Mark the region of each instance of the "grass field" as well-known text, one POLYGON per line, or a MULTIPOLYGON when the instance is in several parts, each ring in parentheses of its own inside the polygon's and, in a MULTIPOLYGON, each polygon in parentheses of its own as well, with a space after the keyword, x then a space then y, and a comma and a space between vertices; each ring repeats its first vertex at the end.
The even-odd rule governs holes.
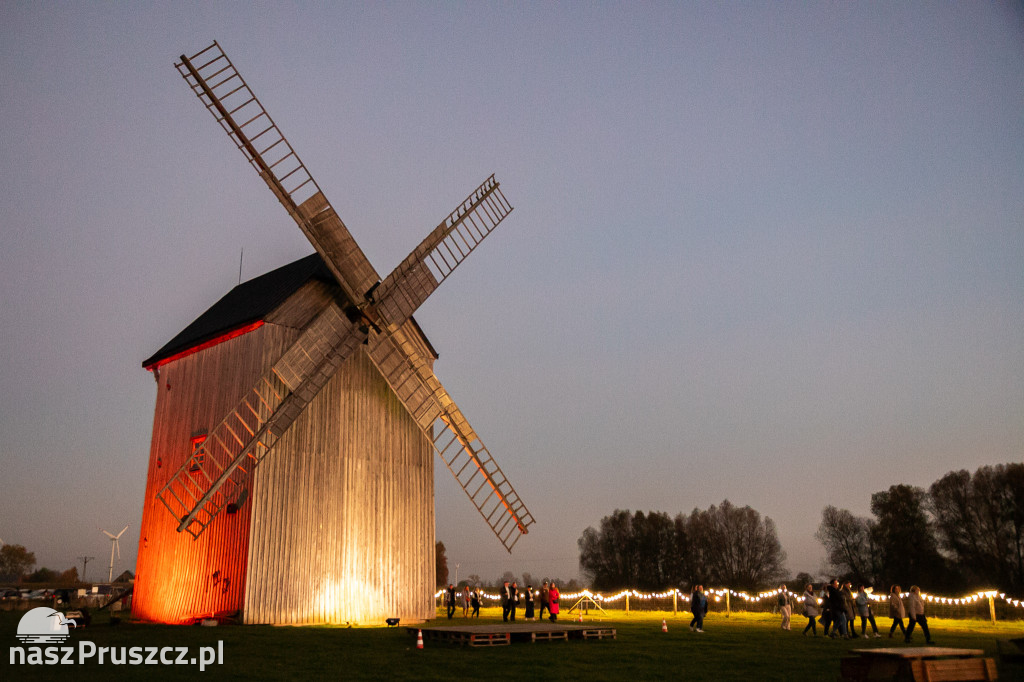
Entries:
MULTIPOLYGON (((97 665, 94 657, 85 665, 9 665, 8 651, 4 651, 3 679, 54 679, 58 674, 73 679, 182 679, 199 677, 247 679, 291 679, 312 677, 348 680, 510 679, 553 680, 660 680, 677 677, 694 680, 837 680, 840 657, 853 648, 899 645, 900 639, 861 639, 849 641, 804 637, 799 633, 807 619, 794 616, 792 632, 781 631, 777 616, 756 613, 708 614, 703 635, 688 631, 689 613, 608 611, 607 615, 587 620, 618 628, 618 640, 551 642, 488 648, 459 647, 430 641, 424 650, 415 649, 415 639, 402 628, 364 627, 288 627, 254 626, 189 627, 122 623, 110 626, 107 614, 96 618, 91 628, 74 631, 65 645, 79 649, 86 640, 100 647, 190 647, 191 657, 202 647, 215 647, 223 641, 224 665, 212 665, 200 674, 197 665, 97 665), (667 620, 669 633, 661 632, 662 619, 667 620)), ((982 649, 996 657, 996 640, 1024 636, 1024 623, 929 619, 933 637, 939 645, 982 649)), ((20 645, 15 635, 22 612, 0 612, 0 639, 9 647, 20 645)), ((1024 666, 999 663, 1000 680, 1024 680, 1024 666)), ((480 623, 500 621, 500 609, 484 609, 480 623)), ((889 619, 883 618, 879 622, 887 634, 889 619)), ((431 624, 448 624, 443 615, 431 624)), ((916 644, 923 644, 923 638, 916 633, 916 644)))

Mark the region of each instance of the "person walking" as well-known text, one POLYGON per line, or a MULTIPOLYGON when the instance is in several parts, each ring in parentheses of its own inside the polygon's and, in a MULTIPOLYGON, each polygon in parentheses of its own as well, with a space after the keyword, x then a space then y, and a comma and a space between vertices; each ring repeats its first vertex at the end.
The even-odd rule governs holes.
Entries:
POLYGON ((917 585, 910 587, 910 594, 907 601, 907 611, 909 623, 906 629, 905 638, 905 642, 910 643, 915 625, 919 625, 925 636, 927 645, 933 645, 934 643, 931 638, 925 614, 924 603, 920 593, 920 589, 917 585))
POLYGON ((471 598, 470 597, 470 589, 466 584, 461 595, 461 602, 463 614, 464 619, 468 617, 470 605, 471 598))
MULTIPOLYGON (((834 620, 828 596, 828 583, 823 585, 820 597, 820 605, 821 613, 820 622, 823 627, 823 635, 827 637, 830 636, 830 630, 833 628, 834 620)), ((838 630, 838 625, 834 625, 835 629, 838 630)))
POLYGON ((778 592, 777 603, 782 618, 781 629, 789 631, 791 628, 790 624, 792 612, 787 587, 784 583, 778 592))
POLYGON ((813 585, 808 584, 805 589, 803 596, 804 614, 808 619, 808 623, 802 632, 805 637, 808 630, 812 631, 815 638, 817 635, 816 618, 820 612, 817 598, 814 593, 813 585))
POLYGON ((531 585, 528 585, 524 597, 525 597, 524 608, 524 618, 528 621, 532 621, 534 618, 535 603, 534 605, 534 593, 531 585))
POLYGON ((859 637, 856 632, 856 614, 855 599, 852 593, 852 584, 847 580, 842 586, 841 591, 843 598, 844 611, 846 616, 847 628, 847 638, 854 639, 859 637))
POLYGON ((861 619, 861 635, 866 637, 866 631, 867 623, 870 622, 875 639, 881 637, 872 610, 870 597, 864 585, 860 585, 859 589, 855 602, 858 613, 861 619))
POLYGON ((890 591, 889 606, 889 615, 892 620, 891 627, 889 633, 889 638, 892 638, 897 627, 897 625, 905 638, 906 636, 906 629, 902 620, 906 617, 905 607, 901 597, 901 590, 899 585, 893 585, 890 591))
POLYGON ((559 613, 559 600, 560 594, 555 583, 552 581, 550 585, 549 594, 549 619, 551 622, 555 622, 559 613))
POLYGON ((538 621, 543 619, 545 610, 548 610, 550 617, 550 593, 548 581, 544 579, 540 592, 540 602, 538 614, 538 621))
POLYGON ((834 624, 830 637, 834 638, 838 635, 842 638, 847 638, 847 619, 845 599, 840 586, 838 579, 833 579, 827 588, 827 599, 829 604, 829 608, 834 624))
POLYGON ((704 589, 702 585, 697 585, 692 592, 690 608, 693 618, 690 624, 690 630, 703 633, 703 620, 708 608, 708 604, 707 599, 704 593, 704 589))
POLYGON ((479 618, 480 613, 481 597, 479 587, 471 592, 471 604, 472 610, 471 617, 479 618))

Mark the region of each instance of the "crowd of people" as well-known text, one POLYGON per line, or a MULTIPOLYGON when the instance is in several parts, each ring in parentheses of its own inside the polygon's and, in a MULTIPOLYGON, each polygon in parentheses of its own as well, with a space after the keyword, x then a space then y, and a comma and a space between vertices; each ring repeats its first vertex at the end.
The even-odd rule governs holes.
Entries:
MULTIPOLYGON (((809 632, 816 638, 818 622, 823 626, 825 636, 832 638, 846 638, 869 637, 867 629, 869 623, 874 637, 881 637, 872 608, 872 603, 865 586, 861 585, 855 597, 850 582, 840 583, 836 578, 825 585, 819 597, 815 592, 813 585, 808 584, 801 596, 804 614, 809 619, 802 633, 806 636, 809 632), (856 617, 860 617, 860 636, 856 631, 856 617)), ((898 627, 906 642, 910 644, 915 627, 919 626, 924 635, 926 644, 933 645, 919 586, 911 586, 905 602, 899 585, 892 585, 888 600, 891 623, 889 638, 893 637, 898 627)), ((786 586, 783 584, 778 596, 780 608, 784 602, 787 610, 782 612, 782 629, 790 630, 791 607, 786 586)))
MULTIPOLYGON (((516 622, 518 607, 523 606, 522 618, 527 621, 541 620, 547 610, 549 622, 556 622, 560 608, 560 593, 554 581, 545 580, 540 589, 535 591, 531 585, 527 585, 525 590, 520 591, 517 582, 504 581, 499 595, 502 611, 503 622, 516 622)), ((483 595, 479 588, 472 590, 466 585, 460 594, 453 584, 449 584, 444 593, 444 602, 448 619, 452 619, 460 603, 464 617, 478 617, 483 595)))
MULTIPOLYGON (((869 593, 863 585, 853 594, 851 582, 840 583, 837 578, 824 585, 819 596, 811 584, 807 584, 801 596, 803 611, 808 621, 802 634, 818 637, 817 626, 822 625, 825 637, 851 639, 868 636, 868 624, 874 637, 882 637, 876 622, 869 593), (860 636, 856 631, 856 619, 860 617, 860 636)), ((518 607, 523 606, 523 619, 527 621, 542 620, 547 610, 549 621, 555 622, 558 618, 560 593, 554 582, 545 580, 536 592, 530 584, 521 592, 516 582, 505 581, 499 593, 503 622, 516 622, 518 607)), ((919 586, 912 586, 904 601, 900 585, 893 585, 888 596, 890 625, 889 638, 893 637, 898 627, 906 643, 911 643, 914 628, 919 626, 928 645, 933 645, 919 586)), ((459 603, 462 607, 463 617, 478 617, 483 595, 479 588, 472 590, 466 585, 461 593, 450 583, 443 596, 448 619, 452 619, 459 603)), ((703 622, 708 610, 708 601, 703 585, 696 585, 691 593, 690 610, 693 616, 689 626, 692 632, 703 633, 703 622)), ((777 592, 777 605, 782 618, 781 629, 791 630, 792 605, 786 584, 777 592)))

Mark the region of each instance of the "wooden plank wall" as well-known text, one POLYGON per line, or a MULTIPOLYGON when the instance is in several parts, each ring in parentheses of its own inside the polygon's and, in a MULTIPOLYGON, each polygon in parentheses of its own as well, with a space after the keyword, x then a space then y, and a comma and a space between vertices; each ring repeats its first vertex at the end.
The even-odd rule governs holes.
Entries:
POLYGON ((433 616, 434 555, 433 459, 430 445, 362 349, 330 382, 278 443, 274 457, 265 461, 256 472, 245 603, 245 622, 302 624, 351 622, 374 623, 391 616, 420 621, 433 616))
POLYGON ((210 431, 264 372, 265 356, 282 353, 298 332, 284 327, 265 325, 256 330, 162 366, 158 384, 149 466, 140 533, 132 616, 146 620, 175 623, 213 614, 234 612, 242 608, 251 505, 247 501, 235 515, 222 514, 196 541, 186 533, 178 533, 176 521, 155 495, 191 454, 191 436, 210 431))
MULTIPOLYGON (((190 436, 211 430, 298 335, 298 328, 325 303, 331 290, 320 282, 310 282, 267 318, 267 323, 257 330, 165 365, 160 372, 139 548, 133 610, 135 618, 171 623, 242 609, 246 623, 376 622, 393 615, 409 621, 433 617, 434 563, 433 459, 430 445, 362 350, 347 362, 257 469, 248 499, 235 515, 222 514, 197 540, 176 530, 175 520, 154 496, 191 453, 190 436)), ((424 355, 432 363, 433 357, 423 343, 424 355)), ((419 338, 411 322, 406 331, 419 338)))

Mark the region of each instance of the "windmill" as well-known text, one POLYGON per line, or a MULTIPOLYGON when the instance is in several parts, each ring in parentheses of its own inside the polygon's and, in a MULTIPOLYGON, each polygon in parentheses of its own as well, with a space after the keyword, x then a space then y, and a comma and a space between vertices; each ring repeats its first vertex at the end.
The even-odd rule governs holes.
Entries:
POLYGON ((158 393, 135 593, 136 616, 155 620, 182 621, 201 613, 243 611, 245 622, 317 622, 399 616, 409 619, 429 618, 433 610, 433 452, 437 453, 502 545, 510 551, 534 520, 503 472, 433 372, 435 353, 411 315, 512 210, 493 175, 480 184, 384 279, 377 274, 296 153, 217 42, 190 57, 182 55, 176 68, 312 244, 317 254, 238 286, 143 365, 157 377, 158 393), (223 404, 215 422, 209 404, 223 404))
POLYGON ((105 530, 101 531, 110 538, 112 543, 110 562, 109 569, 108 582, 112 582, 113 577, 114 561, 115 549, 117 554, 117 558, 120 559, 119 543, 119 539, 126 531, 129 525, 126 525, 120 532, 115 535, 105 530))

